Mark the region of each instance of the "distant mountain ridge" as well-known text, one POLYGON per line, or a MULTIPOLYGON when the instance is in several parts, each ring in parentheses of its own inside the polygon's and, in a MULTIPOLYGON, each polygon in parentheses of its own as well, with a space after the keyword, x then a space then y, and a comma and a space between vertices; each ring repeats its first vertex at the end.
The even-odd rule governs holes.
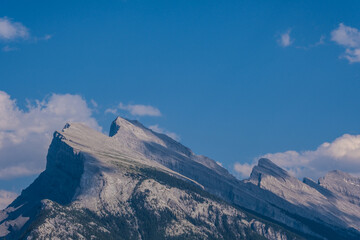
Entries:
POLYGON ((0 212, 0 239, 44 239, 51 238, 94 239, 275 239, 360 239, 360 179, 338 171, 329 173, 317 183, 307 178, 302 182, 287 173, 268 159, 260 159, 258 165, 254 167, 249 179, 242 181, 237 179, 213 160, 204 156, 194 154, 191 150, 166 135, 154 132, 138 122, 118 117, 111 124, 109 137, 78 123, 67 124, 61 132, 55 132, 48 154, 46 170, 12 203, 4 210, 0 212))

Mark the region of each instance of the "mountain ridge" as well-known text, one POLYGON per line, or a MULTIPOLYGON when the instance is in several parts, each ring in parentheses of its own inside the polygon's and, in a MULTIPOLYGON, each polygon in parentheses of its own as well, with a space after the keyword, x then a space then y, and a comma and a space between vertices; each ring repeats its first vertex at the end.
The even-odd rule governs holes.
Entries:
MULTIPOLYGON (((48 154, 46 170, 7 208, 0 212, 0 239, 4 237, 16 239, 21 235, 25 239, 50 236, 43 226, 51 226, 55 232, 57 224, 68 226, 69 219, 63 216, 70 212, 74 222, 81 221, 81 216, 96 224, 85 229, 79 225, 77 230, 73 229, 72 234, 80 239, 91 232, 97 236, 103 235, 114 237, 111 233, 119 233, 120 228, 127 226, 129 239, 151 239, 156 229, 164 236, 180 237, 187 234, 200 239, 211 236, 215 239, 226 239, 226 231, 232 234, 232 239, 253 239, 248 236, 256 236, 271 239, 302 239, 298 234, 309 239, 357 239, 360 235, 356 227, 360 216, 352 216, 349 211, 338 212, 341 207, 348 209, 355 205, 351 200, 358 194, 346 185, 336 193, 322 181, 323 185, 308 180, 300 181, 292 177, 285 171, 267 159, 260 159, 258 166, 254 167, 252 175, 248 180, 240 181, 210 158, 194 154, 191 150, 167 136, 148 129, 139 122, 117 117, 110 126, 109 137, 78 123, 66 124, 63 130, 55 132, 48 154), (325 191, 332 193, 341 204, 335 205, 325 191), (344 189, 350 193, 342 198, 338 196, 344 189), (151 220, 159 225, 146 226, 146 222, 151 220), (311 198, 303 202, 302 193, 311 198), (198 209, 197 216, 193 215, 191 209, 198 209), (310 207, 319 203, 320 209, 310 207), (255 213, 259 217, 255 218, 251 213, 255 213), (324 189, 323 193, 316 189, 324 189), (97 227, 105 232, 97 231, 97 227)), ((60 227, 57 236, 65 236, 60 227)), ((354 182, 355 178, 348 178, 354 182)))

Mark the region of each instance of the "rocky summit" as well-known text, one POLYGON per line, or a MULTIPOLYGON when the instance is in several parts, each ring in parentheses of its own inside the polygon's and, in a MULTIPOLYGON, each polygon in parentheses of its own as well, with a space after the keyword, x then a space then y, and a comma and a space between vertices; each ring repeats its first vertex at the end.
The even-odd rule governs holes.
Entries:
POLYGON ((238 180, 213 160, 201 155, 196 155, 193 151, 167 136, 148 129, 139 122, 118 117, 111 125, 109 137, 80 123, 66 124, 63 130, 55 132, 48 151, 46 168, 30 186, 22 191, 21 195, 5 209, 0 212, 0 239, 194 239, 360 239, 360 179, 339 171, 331 172, 317 182, 310 179, 298 180, 268 159, 260 159, 248 180, 238 180))

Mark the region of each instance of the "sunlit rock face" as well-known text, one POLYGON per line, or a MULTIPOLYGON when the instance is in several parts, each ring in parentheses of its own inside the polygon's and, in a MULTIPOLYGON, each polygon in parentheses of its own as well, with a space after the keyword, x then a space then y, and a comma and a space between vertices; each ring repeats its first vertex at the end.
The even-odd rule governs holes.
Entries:
POLYGON ((330 172, 323 177, 319 179, 319 185, 329 190, 340 198, 349 202, 356 205, 360 206, 360 178, 352 176, 350 174, 337 170, 335 170, 330 172))
POLYGON ((46 170, 7 208, 0 212, 0 239, 191 239, 348 239, 359 239, 359 196, 358 179, 344 173, 330 173, 316 183, 310 179, 300 181, 267 159, 260 159, 249 179, 242 181, 237 179, 213 160, 201 155, 197 155, 190 149, 169 137, 150 130, 137 121, 133 121, 118 117, 111 125, 108 137, 79 123, 66 124, 63 130, 55 133, 48 153, 46 170))

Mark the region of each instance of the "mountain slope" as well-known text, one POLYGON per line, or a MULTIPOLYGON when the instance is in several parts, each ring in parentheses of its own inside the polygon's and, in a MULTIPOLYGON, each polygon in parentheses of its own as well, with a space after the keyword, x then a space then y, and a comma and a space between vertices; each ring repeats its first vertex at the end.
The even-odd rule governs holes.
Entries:
POLYGON ((112 123, 109 136, 121 143, 118 147, 121 152, 129 151, 133 153, 135 152, 141 156, 152 160, 201 184, 205 190, 222 198, 227 201, 250 210, 279 222, 305 234, 320 238, 337 239, 341 238, 356 239, 360 236, 359 229, 360 212, 352 211, 353 206, 348 204, 343 205, 330 204, 328 198, 309 186, 292 177, 285 171, 266 159, 260 159, 259 165, 255 167, 250 180, 239 181, 213 160, 195 154, 189 149, 165 135, 156 133, 145 127, 137 121, 130 121, 119 117, 112 123), (303 194, 307 197, 301 202, 295 199, 304 199, 303 194))
POLYGON ((329 238, 355 239, 359 239, 360 221, 360 207, 356 200, 349 201, 349 198, 354 199, 358 199, 358 195, 359 185, 346 184, 342 178, 344 176, 348 177, 349 181, 355 182, 359 180, 343 172, 340 176, 338 171, 330 173, 325 177, 320 179, 318 184, 307 178, 302 182, 296 178, 291 176, 284 170, 280 168, 268 159, 260 159, 257 166, 254 167, 250 177, 246 182, 257 186, 272 193, 296 207, 289 208, 289 205, 283 205, 279 202, 267 200, 278 207, 298 216, 322 225, 321 227, 316 226, 318 233, 329 238), (342 195, 341 190, 349 195, 342 195), (328 229, 320 230, 326 226, 328 229), (329 227, 332 232, 329 233, 329 227), (341 186, 340 182, 344 182, 341 186))
MULTIPOLYGON (((149 239, 296 239, 302 238, 275 224, 271 223, 233 206, 203 190, 203 186, 196 181, 170 169, 149 157, 140 150, 144 147, 138 144, 128 146, 132 141, 130 137, 123 141, 114 137, 108 137, 81 124, 66 124, 62 132, 55 132, 48 154, 46 170, 8 207, 0 213, 0 239, 149 239)), ((196 164, 211 166, 210 160, 200 157, 196 164)), ((171 148, 186 151, 180 146, 173 142, 171 148)), ((141 134, 134 129, 132 134, 141 134)))
POLYGON ((357 206, 360 206, 360 178, 351 176, 350 174, 336 170, 331 172, 330 172, 323 177, 319 179, 319 185, 324 188, 329 190, 339 198, 343 199, 357 206))

